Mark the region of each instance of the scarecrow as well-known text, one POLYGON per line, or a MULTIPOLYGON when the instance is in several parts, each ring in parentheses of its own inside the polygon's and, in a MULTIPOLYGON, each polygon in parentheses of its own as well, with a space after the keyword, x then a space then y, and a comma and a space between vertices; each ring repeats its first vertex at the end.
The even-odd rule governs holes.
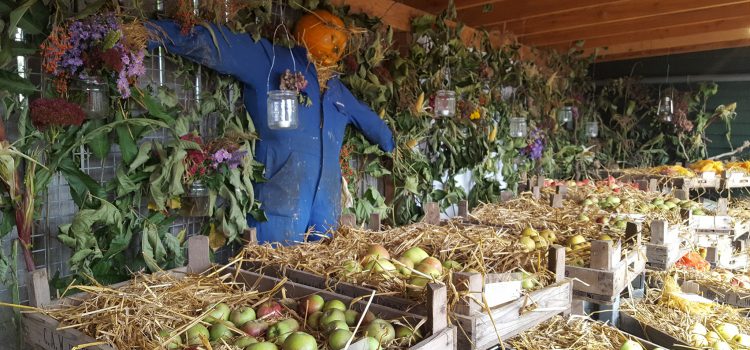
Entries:
MULTIPOLYGON (((265 165, 266 182, 256 184, 256 197, 261 203, 268 220, 260 223, 248 215, 248 225, 256 228, 259 241, 291 244, 304 240, 308 231, 323 232, 337 227, 340 210, 342 180, 339 157, 347 125, 352 124, 384 151, 391 152, 394 148, 392 133, 386 124, 369 107, 358 101, 334 74, 328 78, 320 77, 315 67, 330 67, 336 65, 344 53, 348 37, 343 21, 329 12, 320 10, 305 15, 296 24, 294 33, 299 45, 291 49, 275 46, 265 38, 255 42, 249 34, 234 33, 222 26, 210 25, 213 33, 203 26, 196 26, 186 35, 181 34, 181 26, 172 21, 154 21, 152 30, 162 38, 161 42, 150 42, 149 50, 163 44, 167 51, 184 57, 224 74, 231 75, 243 84, 244 105, 252 117, 260 139, 256 146, 256 160, 265 165), (307 102, 298 106, 299 119, 297 129, 272 129, 267 121, 267 92, 294 85, 304 95, 307 102)), ((307 235, 310 240, 318 235, 307 235)))

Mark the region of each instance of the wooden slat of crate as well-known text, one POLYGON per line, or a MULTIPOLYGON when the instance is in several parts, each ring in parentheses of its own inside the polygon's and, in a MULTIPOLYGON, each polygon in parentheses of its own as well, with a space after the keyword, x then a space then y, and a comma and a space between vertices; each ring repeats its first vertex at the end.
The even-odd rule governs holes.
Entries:
POLYGON ((670 179, 674 187, 685 189, 696 189, 705 188, 703 189, 713 188, 717 189, 721 187, 722 181, 721 177, 715 173, 711 172, 705 172, 693 177, 688 177, 676 178, 670 179))
POLYGON ((638 337, 649 341, 668 349, 681 348, 689 349, 692 348, 680 340, 679 340, 646 324, 642 324, 636 319, 624 312, 620 312, 620 321, 619 328, 624 331, 638 337))
MULTIPOLYGON (((48 316, 37 313, 22 313, 24 339, 30 346, 45 350, 69 350, 78 345, 93 343, 95 340, 79 331, 72 329, 57 330, 59 323, 48 316)), ((168 271, 177 276, 183 275, 190 271, 204 271, 211 268, 207 255, 204 259, 201 254, 196 252, 207 252, 208 242, 208 236, 194 236, 189 239, 189 266, 168 271)), ((456 346, 456 328, 452 326, 432 331, 431 336, 409 349, 428 349, 455 350, 456 346)), ((350 305, 354 298, 296 283, 287 281, 282 288, 285 292, 287 297, 297 298, 312 294, 321 295, 325 300, 338 299, 350 305)), ((270 290, 280 283, 280 279, 242 270, 238 272, 238 277, 244 283, 262 291, 270 290)), ((405 317, 413 321, 425 317, 372 303, 369 308, 374 314, 388 318, 405 317)), ((65 298, 52 303, 47 300, 37 300, 37 304, 54 305, 61 303, 71 302, 72 298, 65 298)), ((368 300, 359 300, 351 306, 356 310, 363 311, 368 300)), ((117 350, 109 345, 98 345, 86 348, 97 350, 117 350)), ((29 292, 36 295, 49 295, 48 284, 46 293, 33 290, 29 292)), ((235 273, 234 268, 226 268, 226 273, 235 273)), ((130 282, 125 282, 114 286, 121 286, 130 282)), ((46 287, 37 285, 35 289, 46 287)))
POLYGON ((477 313, 472 316, 462 315, 455 315, 458 325, 459 349, 466 349, 475 348, 481 350, 488 349, 499 345, 498 333, 501 339, 507 339, 531 328, 545 321, 558 314, 568 312, 572 299, 571 282, 567 279, 531 293, 514 301, 502 305, 492 309, 491 314, 483 313, 477 313))
POLYGON ((723 290, 720 288, 713 286, 706 286, 697 281, 683 281, 681 286, 684 292, 692 292, 701 295, 706 298, 721 303, 740 308, 750 308, 750 292, 737 292, 729 289, 723 290))

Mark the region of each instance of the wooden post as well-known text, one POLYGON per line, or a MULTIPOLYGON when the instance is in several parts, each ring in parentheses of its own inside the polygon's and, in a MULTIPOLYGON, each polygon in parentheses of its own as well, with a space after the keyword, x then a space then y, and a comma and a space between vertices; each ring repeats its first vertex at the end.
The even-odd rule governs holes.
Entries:
POLYGON ((648 187, 650 192, 657 192, 658 190, 658 180, 653 178, 648 180, 650 181, 649 182, 648 187))
POLYGON ((554 244, 550 245, 548 253, 548 270, 552 272, 555 276, 555 282, 561 282, 565 277, 565 260, 566 256, 564 247, 559 245, 554 244))
POLYGON ((532 187, 532 199, 537 200, 538 200, 541 198, 540 187, 536 186, 532 187))
POLYGON ((728 202, 727 198, 719 198, 717 202, 717 215, 728 215, 728 202))
POLYGON ((468 200, 460 200, 458 204, 458 215, 460 218, 467 219, 469 214, 468 204, 468 200))
POLYGON ((438 203, 434 202, 428 202, 425 206, 425 214, 424 221, 429 224, 434 225, 439 225, 440 221, 440 212, 439 208, 438 203))
POLYGON ((198 235, 197 236, 193 236, 188 239, 188 258, 187 273, 201 273, 207 270, 211 266, 210 259, 209 236, 198 235))
POLYGON ((690 220, 692 216, 692 210, 688 209, 680 209, 680 214, 682 219, 685 220, 690 220))
POLYGON ((466 315, 471 315, 482 310, 483 306, 474 301, 481 301, 483 290, 482 291, 483 277, 481 273, 475 273, 457 272, 452 274, 453 284, 459 292, 464 291, 468 291, 467 297, 459 302, 456 306, 455 312, 466 315))
POLYGON ((674 192, 674 196, 679 199, 682 200, 688 200, 689 198, 689 190, 683 189, 675 189, 674 192))
POLYGON ((30 272, 28 275, 29 282, 27 287, 29 296, 29 305, 33 307, 43 307, 48 306, 51 302, 48 274, 46 268, 41 268, 30 272))
POLYGON ((347 227, 356 227, 356 216, 353 214, 342 214, 340 220, 340 226, 347 227))
POLYGON ((568 190, 567 186, 563 184, 564 185, 557 185, 556 188, 556 194, 562 195, 563 199, 566 195, 568 191, 568 190))
POLYGON ((372 213, 370 216, 370 220, 368 226, 368 227, 370 231, 374 231, 376 232, 381 231, 381 219, 380 214, 376 213, 372 213))
POLYGON ((590 268, 595 269, 608 271, 612 269, 615 264, 619 261, 619 256, 615 257, 615 254, 612 241, 606 241, 596 240, 591 242, 591 247, 590 268))
POLYGON ((431 330, 434 334, 444 329, 448 326, 447 303, 448 305, 447 296, 447 288, 445 284, 439 283, 429 283, 427 286, 427 302, 430 308, 430 314, 428 319, 431 323, 431 330))
POLYGON ((699 294, 700 294, 700 285, 692 281, 686 281, 682 283, 681 288, 684 293, 699 294))
POLYGON ((537 181, 536 186, 540 187, 538 188, 543 188, 545 185, 545 180, 544 176, 540 175, 537 176, 537 181))
POLYGON ((706 247, 706 260, 711 263, 713 264, 717 264, 719 260, 717 247, 706 247))
POLYGON ((249 244, 257 244, 258 242, 257 235, 257 231, 255 227, 251 227, 244 230, 243 235, 244 240, 249 244))
POLYGON ((651 237, 651 243, 661 245, 671 244, 677 240, 678 236, 677 232, 669 229, 669 225, 667 221, 663 220, 655 220, 650 223, 651 237))
POLYGON ((506 202, 513 198, 516 195, 511 191, 501 191, 500 196, 500 201, 502 202, 506 202))
POLYGON ((562 208, 563 204, 563 196, 560 194, 555 194, 551 199, 551 203, 550 205, 554 208, 562 208))

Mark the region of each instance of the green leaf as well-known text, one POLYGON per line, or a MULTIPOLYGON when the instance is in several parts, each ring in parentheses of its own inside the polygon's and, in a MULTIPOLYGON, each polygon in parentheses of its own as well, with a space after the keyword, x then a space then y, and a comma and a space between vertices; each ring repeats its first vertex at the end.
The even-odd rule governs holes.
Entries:
POLYGON ((132 237, 132 231, 127 229, 118 232, 112 239, 109 244, 109 248, 104 256, 105 259, 108 259, 124 251, 129 247, 132 237))
POLYGON ((97 13, 101 11, 99 10, 108 2, 110 1, 107 0, 98 0, 90 4, 85 8, 77 13, 75 17, 77 19, 82 19, 88 17, 97 13))
POLYGON ((98 198, 105 198, 107 194, 97 181, 96 181, 87 174, 81 171, 79 167, 69 157, 60 162, 59 169, 69 185, 71 196, 78 207, 83 207, 84 202, 88 197, 89 193, 98 198))
POLYGON ((10 93, 22 94, 27 95, 31 94, 38 90, 34 84, 27 79, 21 77, 17 74, 13 72, 5 70, 0 70, 0 91, 7 91, 10 93))
POLYGON ((418 187, 418 181, 416 177, 412 177, 411 176, 407 177, 404 183, 404 189, 414 194, 419 194, 418 187))
POLYGON ((132 98, 142 104, 151 116, 156 119, 160 120, 169 125, 174 124, 175 120, 166 110, 162 104, 156 99, 152 96, 137 88, 134 88, 133 91, 132 98))
MULTIPOLYGON (((102 160, 106 159, 109 153, 111 146, 110 138, 108 133, 102 133, 95 136, 86 144, 96 158, 102 160)), ((98 120, 91 121, 93 128, 99 128, 104 125, 102 120, 98 120)))
POLYGON ((114 128, 118 138, 118 143, 121 153, 123 162, 126 164, 130 164, 134 161, 136 156, 138 152, 138 148, 134 138, 129 127, 124 125, 114 128))
POLYGON ((16 28, 18 25, 21 18, 25 15, 29 8, 35 4, 39 0, 27 0, 17 7, 10 13, 8 26, 9 26, 8 32, 10 37, 14 36, 16 32, 16 28))
POLYGON ((129 172, 131 172, 148 161, 151 156, 151 151, 153 146, 152 142, 144 142, 140 147, 136 156, 129 166, 129 172))

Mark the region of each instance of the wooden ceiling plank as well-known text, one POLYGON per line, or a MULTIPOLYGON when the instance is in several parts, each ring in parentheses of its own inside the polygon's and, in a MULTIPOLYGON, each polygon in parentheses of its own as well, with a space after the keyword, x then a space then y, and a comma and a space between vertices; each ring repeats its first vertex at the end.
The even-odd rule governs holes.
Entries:
POLYGON ((632 59, 676 54, 694 52, 715 50, 722 49, 744 47, 750 47, 750 39, 742 39, 736 40, 697 45, 692 45, 662 49, 629 53, 610 55, 604 56, 597 58, 596 62, 601 62, 616 61, 632 59))
MULTIPOLYGON (((418 9, 435 14, 440 13, 448 7, 448 0, 396 0, 399 2, 418 9)), ((495 3, 512 2, 517 0, 455 0, 454 3, 457 10, 460 10, 475 7, 480 7, 486 5, 495 3)))
MULTIPOLYGON (((635 32, 609 36, 589 40, 584 43, 584 49, 611 46, 621 44, 638 42, 646 40, 652 40, 667 39, 675 37, 681 37, 698 34, 739 29, 750 29, 750 16, 744 15, 740 15, 735 17, 729 17, 711 22, 694 24, 656 29, 647 29, 635 32)), ((575 43, 563 43, 545 47, 557 50, 566 50, 571 47, 575 43)))
POLYGON ((701 9, 705 9, 733 4, 749 3, 750 0, 693 0, 689 1, 681 0, 628 0, 613 4, 587 8, 575 11, 562 12, 554 15, 538 17, 521 20, 514 20, 506 22, 501 26, 494 26, 500 23, 486 23, 481 27, 497 27, 519 35, 525 35, 547 33, 570 29, 585 27, 597 24, 603 24, 678 13, 701 9))
POLYGON ((622 2, 626 2, 628 0, 570 0, 566 1, 560 0, 533 0, 529 1, 519 0, 513 0, 509 1, 501 1, 490 5, 489 10, 482 6, 469 7, 458 11, 458 19, 463 22, 471 26, 479 27, 491 23, 495 23, 513 20, 518 20, 542 16, 548 16, 562 12, 575 11, 590 7, 600 7, 605 4, 612 4, 622 2))
MULTIPOLYGON (((741 28, 738 29, 719 31, 659 39, 647 40, 635 42, 611 45, 605 50, 600 50, 599 55, 604 56, 642 52, 690 46, 695 46, 706 45, 730 41, 745 40, 750 40, 750 28, 741 28)), ((583 53, 591 53, 596 49, 592 48, 586 48, 583 53)))
POLYGON ((536 46, 547 46, 560 43, 571 43, 583 40, 587 40, 618 34, 632 33, 646 29, 657 29, 684 25, 710 22, 732 16, 750 16, 750 3, 743 3, 685 12, 670 15, 666 18, 659 16, 649 17, 638 19, 590 26, 556 32, 524 36, 518 39, 525 44, 536 46))

